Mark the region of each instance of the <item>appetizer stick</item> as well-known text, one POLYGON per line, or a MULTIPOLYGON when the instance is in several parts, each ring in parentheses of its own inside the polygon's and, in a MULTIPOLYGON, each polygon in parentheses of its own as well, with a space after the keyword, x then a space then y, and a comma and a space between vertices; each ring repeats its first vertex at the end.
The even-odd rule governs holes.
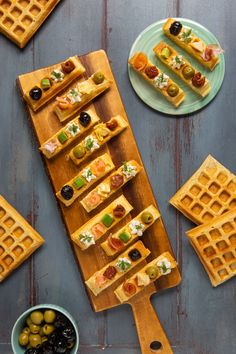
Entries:
POLYGON ((42 74, 42 69, 34 71, 33 76, 30 72, 30 80, 27 84, 28 90, 25 91, 23 97, 35 113, 50 100, 55 97, 58 93, 64 89, 76 79, 78 79, 85 71, 85 69, 77 56, 68 58, 65 62, 56 64, 44 69, 44 74, 42 74))
POLYGON ((86 110, 88 111, 81 112, 80 115, 75 118, 58 131, 50 138, 41 145, 39 149, 48 159, 50 159, 56 156, 68 146, 82 136, 87 130, 91 128, 100 121, 100 119, 95 112, 91 110, 86 110))
POLYGON ((75 176, 61 188, 61 190, 56 193, 57 198, 63 203, 67 206, 69 206, 83 193, 96 183, 115 168, 115 167, 109 154, 105 153, 97 158, 91 162, 84 168, 75 176))
POLYGON ((77 230, 71 235, 71 238, 83 251, 93 245, 101 238, 113 227, 123 219, 133 208, 131 205, 123 195, 121 195, 108 206, 99 213, 92 218, 85 224, 77 230))
POLYGON ((139 271, 130 278, 124 281, 114 292, 119 301, 122 303, 131 299, 132 297, 140 292, 149 285, 161 277, 170 274, 172 270, 178 266, 176 262, 169 252, 164 252, 159 256, 149 263, 139 271))
POLYGON ((87 80, 78 82, 76 86, 71 89, 65 94, 63 96, 57 97, 55 106, 54 111, 58 117, 61 122, 62 122, 68 119, 78 112, 81 108, 90 102, 96 97, 102 93, 106 90, 111 86, 112 81, 107 79, 102 72, 97 72, 87 79, 87 80))
POLYGON ((170 79, 170 77, 163 72, 149 60, 145 53, 139 52, 133 55, 129 60, 130 66, 150 84, 154 89, 160 93, 173 105, 177 108, 183 101, 185 97, 185 95, 183 91, 174 81, 170 79))
POLYGON ((132 160, 126 163, 126 162, 108 177, 104 180, 98 185, 80 201, 81 204, 87 212, 90 212, 99 206, 113 194, 122 187, 130 180, 134 178, 141 170, 143 168, 134 160, 132 160))
POLYGON ((139 237, 143 236, 143 234, 160 216, 159 211, 152 205, 150 205, 139 214, 122 228, 114 234, 110 234, 107 240, 102 243, 101 246, 107 255, 110 256, 116 255, 118 253, 139 237))
POLYGON ((205 76, 191 65, 186 58, 179 54, 175 49, 162 41, 154 47, 153 50, 156 55, 159 59, 163 63, 179 77, 188 85, 191 89, 202 97, 204 97, 208 95, 211 89, 209 82, 205 76))
POLYGON ((150 253, 149 249, 147 249, 141 241, 139 241, 133 245, 111 262, 95 273, 85 282, 88 287, 93 293, 96 296, 110 286, 136 266, 140 263, 146 258, 147 258, 150 253))
POLYGON ((72 161, 77 165, 81 163, 106 143, 112 138, 122 132, 126 128, 128 127, 128 123, 124 118, 118 115, 109 120, 108 122, 98 124, 93 130, 91 134, 87 136, 84 140, 77 145, 69 152, 69 156, 72 161))
POLYGON ((201 39, 194 34, 191 28, 185 26, 179 21, 172 18, 169 18, 164 25, 163 28, 165 35, 196 59, 204 66, 211 70, 213 70, 220 61, 219 55, 223 52, 221 48, 216 44, 207 44, 201 39))

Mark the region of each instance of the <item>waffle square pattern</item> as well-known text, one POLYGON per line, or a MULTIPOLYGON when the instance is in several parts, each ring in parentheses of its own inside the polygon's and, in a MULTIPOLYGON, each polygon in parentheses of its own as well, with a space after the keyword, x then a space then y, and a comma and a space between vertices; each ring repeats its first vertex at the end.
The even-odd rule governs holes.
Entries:
POLYGON ((236 208, 236 176, 210 155, 209 155, 197 171, 193 175, 179 190, 171 199, 169 202, 188 218, 197 224, 201 224, 210 222, 215 217, 235 208, 236 208))
POLYGON ((44 240, 28 223, 1 195, 0 197, 0 282, 4 280, 7 276, 25 260, 38 248, 44 243, 44 240))

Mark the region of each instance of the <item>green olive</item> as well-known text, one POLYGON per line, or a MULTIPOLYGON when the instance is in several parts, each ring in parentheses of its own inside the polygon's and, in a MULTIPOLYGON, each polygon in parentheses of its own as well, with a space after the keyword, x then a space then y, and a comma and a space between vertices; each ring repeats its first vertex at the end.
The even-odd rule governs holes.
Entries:
POLYGON ((151 266, 146 269, 146 273, 149 277, 151 279, 155 279, 157 277, 158 273, 158 269, 154 266, 151 266))
POLYGON ((39 333, 40 336, 43 337, 45 335, 43 329, 43 327, 41 327, 39 333))
POLYGON ((55 329, 55 327, 53 325, 49 324, 45 324, 43 327, 43 331, 44 335, 50 335, 55 329))
POLYGON ((81 145, 79 145, 73 149, 73 153, 74 157, 79 159, 83 157, 84 156, 86 152, 85 148, 81 145))
POLYGON ((33 311, 30 316, 31 321, 35 324, 38 325, 40 325, 43 321, 44 317, 42 312, 38 311, 33 311))
POLYGON ((56 315, 55 311, 51 310, 46 310, 44 313, 44 321, 47 323, 53 323, 55 321, 56 317, 56 315))
POLYGON ((161 51, 161 54, 162 58, 167 59, 168 59, 171 54, 171 52, 168 47, 164 47, 161 51))
POLYGON ((39 333, 40 329, 40 326, 33 323, 31 323, 29 327, 30 328, 30 332, 34 334, 39 333))
POLYGON ((41 338, 42 342, 43 343, 49 340, 48 339, 46 336, 42 336, 41 338))
POLYGON ((101 84, 104 80, 104 74, 102 72, 98 72, 93 75, 93 80, 95 84, 101 84))
POLYGON ((29 337, 29 342, 32 347, 35 348, 39 347, 42 343, 42 340, 39 334, 31 334, 29 337))
POLYGON ((178 86, 174 84, 170 84, 167 89, 167 93, 168 91, 169 96, 174 97, 178 94, 179 91, 179 87, 178 86))
POLYGON ((143 212, 141 215, 141 219, 144 224, 150 224, 153 220, 153 215, 149 212, 145 211, 147 212, 143 212))
POLYGON ((26 320, 27 325, 29 326, 32 322, 31 318, 29 316, 26 320))
POLYGON ((22 333, 24 333, 28 335, 31 333, 29 332, 31 332, 29 327, 25 327, 22 331, 22 333))
POLYGON ((182 71, 184 78, 188 80, 190 79, 194 76, 195 72, 193 68, 190 66, 188 65, 184 67, 182 71))
POLYGON ((22 346, 27 346, 29 342, 29 338, 28 334, 22 332, 19 337, 19 344, 22 346))

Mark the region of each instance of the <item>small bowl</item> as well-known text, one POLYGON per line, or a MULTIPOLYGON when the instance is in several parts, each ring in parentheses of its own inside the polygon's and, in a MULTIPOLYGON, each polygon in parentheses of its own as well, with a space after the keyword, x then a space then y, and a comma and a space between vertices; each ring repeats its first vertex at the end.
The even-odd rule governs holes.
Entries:
POLYGON ((23 328, 25 327, 26 319, 30 314, 31 312, 36 310, 51 309, 61 313, 62 314, 67 317, 73 326, 75 330, 76 334, 76 342, 74 346, 71 350, 71 354, 77 354, 77 353, 79 346, 79 334, 77 325, 75 321, 71 315, 63 308, 56 305, 48 304, 41 304, 30 308, 20 315, 20 316, 15 323, 12 330, 11 337, 11 344, 13 351, 14 354, 24 354, 24 353, 26 349, 22 348, 19 343, 18 340, 20 334, 23 328))

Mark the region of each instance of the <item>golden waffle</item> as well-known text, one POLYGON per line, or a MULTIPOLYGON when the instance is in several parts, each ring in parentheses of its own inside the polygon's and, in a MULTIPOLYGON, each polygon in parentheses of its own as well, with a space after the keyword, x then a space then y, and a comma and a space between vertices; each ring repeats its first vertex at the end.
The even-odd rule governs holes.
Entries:
POLYGON ((210 155, 209 155, 200 167, 194 174, 179 190, 171 199, 169 202, 191 220, 197 224, 207 223, 215 217, 224 213, 236 207, 236 176, 233 174, 210 155))
POLYGON ((153 260, 149 263, 143 268, 136 273, 130 278, 124 281, 114 292, 120 302, 122 303, 131 299, 132 297, 140 292, 150 284, 157 280, 162 276, 165 276, 171 273, 172 269, 176 268, 177 264, 173 257, 171 256, 169 252, 165 252, 153 260), (146 272, 146 270, 151 267, 155 267, 157 272, 155 277, 151 279, 146 272), (167 261, 169 268, 163 268, 163 260, 165 265, 167 261))
POLYGON ((140 75, 158 92, 164 96, 166 100, 167 100, 176 107, 177 107, 183 102, 185 98, 185 94, 181 88, 167 75, 159 68, 154 65, 149 59, 148 61, 146 54, 142 53, 143 52, 138 52, 133 55, 128 61, 131 67, 140 75), (137 69, 136 65, 137 59, 139 56, 146 57, 147 62, 145 66, 144 64, 141 69, 137 69), (180 89, 175 97, 169 95, 167 90, 170 85, 174 85, 178 87, 180 89), (163 88, 158 87, 156 83, 157 78, 160 76, 165 76, 168 80, 163 88), (149 67, 154 67, 157 69, 157 73, 155 77, 151 78, 146 74, 146 69, 149 67))
POLYGON ((99 270, 88 279, 85 283, 93 293, 96 296, 126 274, 145 259, 150 253, 149 249, 147 249, 141 241, 138 241, 128 249, 117 257, 117 258, 99 270), (134 261, 129 257, 129 252, 134 249, 137 249, 140 253, 141 257, 134 261), (104 276, 105 271, 110 267, 116 268, 116 274, 110 279, 104 276), (129 267, 122 267, 123 271, 117 264, 123 261, 129 262, 129 267))
POLYGON ((166 43, 161 41, 161 42, 156 45, 153 49, 154 52, 161 62, 163 63, 172 71, 186 83, 193 91, 197 93, 202 97, 204 97, 208 95, 211 89, 209 82, 206 77, 204 77, 200 72, 201 76, 201 80, 205 80, 203 85, 200 87, 196 87, 193 83, 192 78, 186 79, 183 74, 183 69, 188 66, 192 68, 194 70, 195 74, 199 73, 187 59, 181 55, 172 47, 166 43), (170 53, 171 53, 169 57, 165 58, 162 54, 162 50, 166 48, 169 49, 170 53), (182 63, 177 67, 173 66, 173 62, 175 65, 175 58, 181 58, 182 63))
POLYGON ((0 0, 0 31, 11 40, 17 44, 22 49, 28 42, 44 21, 52 11, 59 2, 61 0, 0 0))
POLYGON ((72 240, 83 250, 88 248, 95 243, 102 237, 112 228, 124 218, 133 208, 125 197, 122 195, 116 199, 104 209, 96 215, 83 225, 71 235, 72 240), (115 215, 114 210, 118 206, 122 206, 124 209, 124 215, 115 215), (114 220, 110 223, 106 224, 108 223, 103 222, 103 217, 107 215, 111 216, 114 220), (98 233, 95 228, 97 225, 101 226, 98 233))
POLYGON ((25 260, 38 248, 44 243, 43 239, 28 223, 1 195, 0 197, 0 282, 4 280, 7 276, 25 260))
POLYGON ((217 286, 236 275, 236 209, 235 209, 215 218, 207 224, 201 225, 191 230, 186 233, 191 243, 199 257, 204 267, 208 274, 213 286, 217 286))
POLYGON ((159 212, 152 204, 146 208, 133 219, 130 221, 123 227, 114 234, 111 234, 108 239, 101 244, 101 246, 105 252, 108 256, 112 256, 117 254, 135 240, 139 237, 142 237, 144 232, 161 216, 159 212), (144 222, 142 217, 145 213, 149 213, 152 217, 152 222, 144 222), (119 244, 114 247, 112 242, 114 239, 118 240, 119 244), (132 227, 135 225, 136 223, 136 227, 132 227))

